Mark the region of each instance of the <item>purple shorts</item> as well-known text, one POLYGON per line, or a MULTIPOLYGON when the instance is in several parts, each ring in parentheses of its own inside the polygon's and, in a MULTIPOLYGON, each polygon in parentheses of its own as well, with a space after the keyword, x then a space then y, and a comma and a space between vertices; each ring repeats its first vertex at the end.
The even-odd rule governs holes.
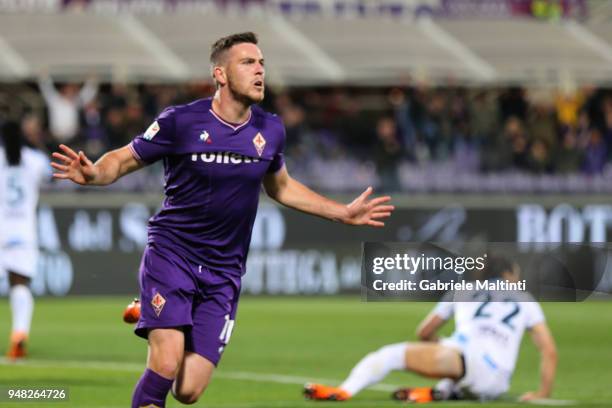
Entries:
POLYGON ((165 247, 156 245, 147 245, 142 258, 139 277, 141 292, 141 316, 134 331, 139 337, 147 338, 149 329, 162 328, 182 328, 185 335, 185 350, 197 353, 210 361, 216 366, 226 345, 229 341, 233 330, 240 290, 240 277, 210 271, 206 266, 194 263, 165 247))

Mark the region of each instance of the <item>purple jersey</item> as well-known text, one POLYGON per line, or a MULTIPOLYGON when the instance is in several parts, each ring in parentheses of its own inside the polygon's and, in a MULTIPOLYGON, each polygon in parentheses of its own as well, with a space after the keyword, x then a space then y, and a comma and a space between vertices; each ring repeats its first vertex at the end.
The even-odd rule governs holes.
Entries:
POLYGON ((165 173, 165 198, 162 208, 149 222, 149 243, 164 246, 212 270, 239 276, 243 275, 263 178, 266 173, 273 173, 281 169, 284 163, 283 152, 285 141, 285 131, 281 119, 264 111, 257 106, 252 106, 250 118, 243 124, 233 125, 224 121, 212 111, 212 100, 207 98, 184 105, 169 107, 163 111, 145 133, 135 138, 130 146, 135 157, 142 162, 151 163, 163 158, 165 173))

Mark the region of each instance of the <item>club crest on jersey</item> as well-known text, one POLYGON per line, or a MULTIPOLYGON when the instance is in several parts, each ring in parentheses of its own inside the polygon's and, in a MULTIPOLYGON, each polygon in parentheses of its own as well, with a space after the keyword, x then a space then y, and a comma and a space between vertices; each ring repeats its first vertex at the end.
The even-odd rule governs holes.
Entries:
POLYGON ((158 293, 157 292, 151 301, 151 305, 153 306, 155 312, 158 317, 162 311, 166 302, 165 298, 158 293))
POLYGON ((210 135, 205 129, 200 135, 200 140, 208 144, 212 143, 212 138, 211 140, 210 135))
POLYGON ((145 132, 142 137, 147 140, 152 140, 155 135, 159 132, 160 128, 160 127, 157 121, 154 121, 145 132))
POLYGON ((259 156, 261 156, 263 153, 266 143, 266 141, 261 133, 258 132, 254 138, 253 139, 253 143, 256 149, 259 156))

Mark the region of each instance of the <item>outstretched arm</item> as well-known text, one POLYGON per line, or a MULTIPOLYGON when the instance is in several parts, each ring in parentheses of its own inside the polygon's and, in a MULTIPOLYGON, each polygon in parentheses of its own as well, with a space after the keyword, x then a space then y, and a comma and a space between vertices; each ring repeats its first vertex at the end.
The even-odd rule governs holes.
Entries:
POLYGON ((38 82, 39 89, 46 103, 49 104, 51 103, 59 97, 58 91, 56 89, 50 76, 46 73, 45 73, 39 77, 38 82))
POLYGON ((525 393, 521 398, 523 401, 536 399, 547 398, 551 396, 555 376, 557 363, 557 352, 555 343, 551 333, 548 327, 545 323, 538 323, 531 330, 532 341, 533 340, 541 355, 540 376, 541 377, 539 391, 525 393))
POLYGON ((264 180, 264 187, 268 195, 278 202, 288 207, 310 214, 351 225, 367 225, 375 227, 383 227, 385 223, 381 220, 389 217, 394 209, 392 205, 387 204, 391 198, 386 196, 368 199, 373 189, 369 187, 351 203, 347 205, 334 201, 316 193, 291 177, 285 167, 273 174, 268 174, 264 180))
POLYGON ((131 151, 129 145, 112 151, 105 154, 94 164, 82 151, 76 152, 68 146, 62 144, 59 146, 63 153, 55 152, 52 154, 53 158, 58 160, 62 163, 52 162, 51 165, 55 170, 53 177, 59 179, 67 179, 81 185, 107 185, 112 183, 124 175, 143 167, 145 165, 136 159, 131 151))
POLYGON ((80 105, 84 106, 90 103, 96 96, 98 92, 98 86, 97 77, 93 76, 88 77, 86 81, 81 89, 79 93, 79 97, 80 105))
POLYGON ((429 342, 438 342, 438 331, 447 321, 434 312, 432 312, 421 322, 417 329, 416 333, 417 337, 420 341, 429 342))

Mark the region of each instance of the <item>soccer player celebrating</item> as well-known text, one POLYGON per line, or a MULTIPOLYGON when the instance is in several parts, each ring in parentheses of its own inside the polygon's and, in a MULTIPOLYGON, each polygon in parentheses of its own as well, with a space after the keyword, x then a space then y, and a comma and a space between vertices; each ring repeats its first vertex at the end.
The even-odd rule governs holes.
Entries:
MULTIPOLYGON (((431 378, 443 379, 434 387, 422 387, 399 389, 393 395, 394 399, 412 402, 428 402, 436 400, 463 399, 496 399, 508 390, 517 359, 523 333, 526 329, 530 331, 533 340, 541 355, 541 379, 538 391, 525 393, 521 400, 547 399, 552 391, 557 361, 556 346, 539 305, 532 297, 524 292, 474 292, 475 302, 440 302, 418 327, 417 334, 422 342, 391 344, 367 355, 353 368, 348 377, 340 386, 334 387, 318 384, 307 384, 303 391, 308 399, 341 401, 349 399, 365 388, 380 381, 393 370, 405 370, 431 378), (437 332, 453 315, 455 320, 455 330, 451 337, 438 341, 437 332)), ((486 269, 487 279, 518 281, 520 272, 517 265, 502 257, 489 257, 486 269)))
POLYGON ((141 261, 140 276, 142 313, 135 334, 148 339, 149 349, 147 367, 134 391, 132 407, 164 406, 167 394, 170 390, 178 401, 188 404, 194 403, 205 389, 232 333, 243 274, 262 183, 268 195, 283 205, 311 214, 352 225, 382 226, 393 210, 388 196, 370 199, 372 189, 368 188, 350 204, 344 205, 321 196, 290 177, 284 165, 285 130, 279 118, 260 109, 256 104, 263 100, 265 79, 264 61, 255 33, 241 33, 222 38, 213 44, 210 59, 217 90, 213 97, 165 109, 149 128, 129 145, 106 154, 94 164, 83 154, 60 144, 62 153, 54 152, 56 177, 85 185, 106 185, 129 173, 163 158, 165 170, 165 198, 162 209, 149 221, 149 240, 141 261))
POLYGON ((29 287, 31 280, 37 273, 38 249, 36 214, 40 183, 50 177, 48 161, 44 154, 25 145, 20 124, 9 120, 2 126, 1 133, 3 144, 0 148, 0 271, 4 270, 8 272, 10 289, 9 294, 12 317, 12 328, 7 356, 12 361, 26 356, 26 344, 28 340, 34 306, 34 301, 29 287))

